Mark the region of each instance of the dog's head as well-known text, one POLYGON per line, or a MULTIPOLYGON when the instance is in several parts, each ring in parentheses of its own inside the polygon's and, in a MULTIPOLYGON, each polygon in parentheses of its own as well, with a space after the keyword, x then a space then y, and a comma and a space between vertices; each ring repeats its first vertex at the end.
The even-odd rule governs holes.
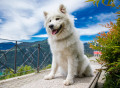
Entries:
POLYGON ((69 20, 66 9, 64 5, 60 5, 58 11, 56 13, 52 13, 44 12, 45 20, 45 24, 46 30, 49 35, 55 36, 59 35, 64 31, 65 32, 66 25, 70 24, 69 23, 69 20))

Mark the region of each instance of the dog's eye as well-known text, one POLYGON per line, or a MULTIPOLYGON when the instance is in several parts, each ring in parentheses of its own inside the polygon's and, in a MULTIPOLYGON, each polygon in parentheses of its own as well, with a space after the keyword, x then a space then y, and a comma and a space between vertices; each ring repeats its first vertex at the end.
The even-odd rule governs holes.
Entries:
POLYGON ((61 18, 56 18, 56 20, 59 20, 61 18))
POLYGON ((48 21, 51 22, 51 20, 48 21))

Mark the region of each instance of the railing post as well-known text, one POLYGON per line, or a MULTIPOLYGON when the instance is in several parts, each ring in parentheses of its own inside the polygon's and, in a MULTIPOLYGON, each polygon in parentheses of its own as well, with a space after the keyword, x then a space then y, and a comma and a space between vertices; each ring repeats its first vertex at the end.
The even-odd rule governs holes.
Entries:
POLYGON ((16 73, 16 65, 17 53, 17 42, 16 40, 15 50, 15 54, 14 65, 14 73, 16 73))
POLYGON ((39 64, 40 52, 40 44, 38 44, 38 55, 37 66, 37 73, 39 73, 39 64))

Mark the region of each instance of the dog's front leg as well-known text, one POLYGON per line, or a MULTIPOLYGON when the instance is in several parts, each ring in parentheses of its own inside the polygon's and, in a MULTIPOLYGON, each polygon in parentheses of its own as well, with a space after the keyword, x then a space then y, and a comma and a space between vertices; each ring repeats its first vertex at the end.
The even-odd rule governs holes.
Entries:
POLYGON ((45 76, 44 79, 47 80, 53 79, 57 70, 58 66, 58 65, 55 59, 55 56, 53 56, 52 65, 50 74, 45 76))
POLYGON ((75 67, 75 63, 74 62, 75 58, 71 56, 69 56, 68 59, 68 72, 66 80, 64 81, 64 85, 68 86, 69 85, 73 84, 74 82, 74 75, 75 67))

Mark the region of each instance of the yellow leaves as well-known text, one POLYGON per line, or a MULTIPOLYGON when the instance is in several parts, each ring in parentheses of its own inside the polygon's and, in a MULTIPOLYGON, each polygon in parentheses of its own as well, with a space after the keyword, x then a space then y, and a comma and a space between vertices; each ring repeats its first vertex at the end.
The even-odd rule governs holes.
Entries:
POLYGON ((95 0, 88 0, 85 2, 90 2, 95 0))
POLYGON ((93 1, 94 7, 96 2, 97 1, 93 1))
POLYGON ((90 48, 93 48, 93 46, 94 45, 90 44, 90 48))
POLYGON ((115 7, 115 4, 113 3, 110 4, 112 5, 110 6, 115 7))
POLYGON ((97 0, 96 2, 97 8, 100 0, 97 0))
POLYGON ((103 37, 106 37, 106 33, 104 31, 102 34, 103 37))
POLYGON ((106 26, 109 27, 109 24, 107 22, 106 26))
POLYGON ((98 8, 99 1, 101 0, 88 0, 85 2, 93 2, 94 6, 96 4, 98 8))
POLYGON ((119 11, 114 14, 120 14, 120 11, 119 11))
POLYGON ((113 22, 110 21, 110 25, 113 25, 113 22))
POLYGON ((108 0, 108 6, 112 1, 113 0, 108 0))
POLYGON ((99 24, 102 26, 108 28, 112 28, 114 26, 113 22, 110 21, 110 24, 106 23, 106 25, 99 24))
POLYGON ((95 0, 88 0, 84 2, 90 2, 95 0))
POLYGON ((103 5, 105 1, 106 0, 102 0, 103 5))
MULTIPOLYGON (((88 0, 85 2, 93 2, 94 6, 96 4, 98 8, 98 3, 99 5, 100 0, 88 0)), ((115 7, 114 0, 108 0, 108 2, 106 6, 110 6, 115 7)), ((105 5, 105 0, 102 0, 102 4, 105 5)), ((119 8, 120 6, 116 7, 119 8)))

